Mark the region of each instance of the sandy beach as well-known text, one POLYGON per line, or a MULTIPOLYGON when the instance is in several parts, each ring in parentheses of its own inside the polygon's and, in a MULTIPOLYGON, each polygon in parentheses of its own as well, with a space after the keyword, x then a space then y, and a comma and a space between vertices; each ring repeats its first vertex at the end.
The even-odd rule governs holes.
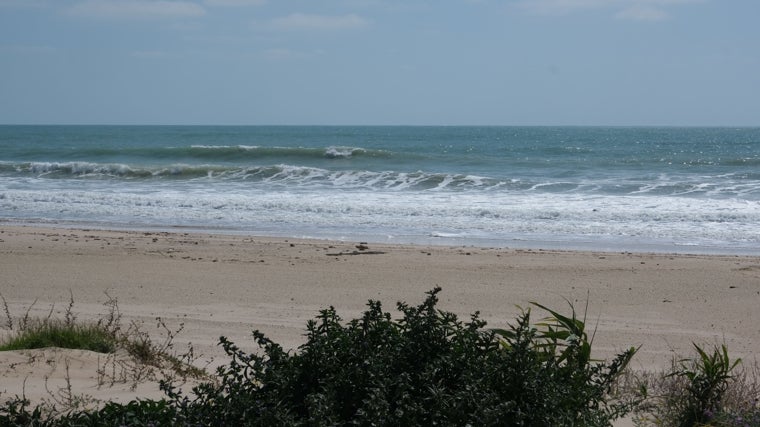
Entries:
MULTIPOLYGON (((396 314, 395 302, 421 303, 425 292, 437 286, 443 287, 440 307, 467 318, 476 310, 493 327, 503 327, 533 301, 568 313, 568 300, 582 312, 588 299, 587 322, 595 329, 594 356, 607 357, 630 346, 642 346, 632 365, 637 369, 655 369, 667 366, 674 355, 690 354, 692 341, 704 345, 726 343, 734 356, 753 361, 760 350, 760 330, 756 314, 760 296, 760 257, 548 251, 465 247, 362 245, 357 242, 312 241, 176 232, 111 231, 13 226, 0 225, 0 290, 13 316, 22 316, 29 309, 30 316, 62 315, 72 294, 78 319, 96 319, 109 311, 104 302, 114 297, 125 322, 142 322, 143 330, 162 337, 155 318, 160 316, 170 328, 185 327, 174 340, 179 350, 190 341, 199 357, 196 364, 212 367, 226 361, 216 342, 224 334, 245 349, 256 349, 249 332, 257 328, 288 349, 302 344, 305 322, 332 304, 346 320, 360 314, 369 298, 382 301, 386 310, 396 314)), ((105 400, 160 395, 154 385, 97 387, 96 371, 103 358, 93 353, 48 350, 37 352, 0 352, 0 399, 23 393, 32 400, 45 399, 64 380, 63 365, 76 391, 105 400)), ((7 334, 6 321, 1 319, 0 333, 7 334)))

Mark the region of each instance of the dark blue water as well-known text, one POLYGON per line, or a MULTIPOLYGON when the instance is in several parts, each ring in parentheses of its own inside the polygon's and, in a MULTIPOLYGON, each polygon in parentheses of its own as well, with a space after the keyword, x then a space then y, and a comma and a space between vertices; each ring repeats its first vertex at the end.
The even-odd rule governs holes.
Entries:
POLYGON ((749 253, 760 252, 760 128, 468 127, 357 127, 73 126, 0 126, 0 220, 19 222, 48 222, 109 227, 187 227, 270 235, 498 246, 541 246, 603 249, 749 253))

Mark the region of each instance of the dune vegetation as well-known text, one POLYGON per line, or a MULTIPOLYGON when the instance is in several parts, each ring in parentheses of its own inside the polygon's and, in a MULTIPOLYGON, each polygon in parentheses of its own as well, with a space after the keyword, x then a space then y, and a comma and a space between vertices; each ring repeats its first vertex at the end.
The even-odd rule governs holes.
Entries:
POLYGON ((401 317, 396 319, 377 301, 370 301, 362 316, 345 322, 331 306, 306 324, 306 343, 290 353, 258 331, 252 333, 260 351, 248 353, 223 336, 219 341, 229 360, 211 375, 194 366, 188 354, 178 355, 171 346, 175 333, 158 319, 167 339, 157 343, 133 323, 124 329, 116 300, 108 297, 109 313, 95 323, 77 320, 73 313, 73 296, 63 318, 29 319, 29 311, 15 319, 5 303, 7 338, 0 342, 0 351, 49 346, 86 349, 108 354, 123 348, 133 360, 134 382, 150 378, 159 381, 165 397, 158 400, 136 400, 126 403, 109 402, 96 407, 46 408, 32 405, 22 396, 4 397, 0 412, 0 425, 69 426, 127 425, 132 426, 185 425, 200 426, 413 425, 608 426, 623 416, 642 426, 760 426, 759 390, 754 372, 730 357, 725 345, 706 350, 695 344, 695 356, 674 361, 668 372, 634 372, 628 367, 638 348, 631 347, 607 361, 592 358, 593 335, 586 330, 585 314, 580 316, 571 304, 567 315, 537 303, 526 309, 506 328, 492 329, 475 313, 466 321, 437 308, 439 288, 431 290, 420 305, 396 304, 401 317), (191 390, 183 390, 178 380, 191 375, 199 380, 191 390), (546 313, 534 321, 534 311, 546 313))

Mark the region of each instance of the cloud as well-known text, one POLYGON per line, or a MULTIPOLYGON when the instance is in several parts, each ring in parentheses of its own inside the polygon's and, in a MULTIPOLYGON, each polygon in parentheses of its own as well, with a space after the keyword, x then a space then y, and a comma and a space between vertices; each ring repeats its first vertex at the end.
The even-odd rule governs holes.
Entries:
POLYGON ((336 16, 322 15, 316 15, 297 13, 283 17, 273 19, 270 23, 269 27, 276 30, 293 31, 320 31, 343 30, 362 28, 368 25, 367 21, 359 16, 354 14, 336 16))
POLYGON ((204 0, 204 3, 209 6, 251 6, 262 5, 266 3, 266 0, 204 0))
POLYGON ((263 51, 263 54, 266 59, 279 61, 292 60, 298 60, 314 58, 323 54, 323 50, 305 51, 300 51, 282 48, 274 48, 263 51))
POLYGON ((659 21, 667 19, 668 15, 663 9, 647 5, 635 5, 619 12, 614 16, 618 17, 616 18, 643 21, 659 21))
POLYGON ((202 16, 206 13, 204 8, 198 4, 187 1, 163 0, 85 0, 74 4, 69 10, 70 14, 94 18, 121 19, 151 19, 182 18, 202 16))
POLYGON ((613 11, 616 18, 645 21, 660 21, 669 18, 668 10, 670 6, 702 2, 704 0, 517 0, 517 6, 530 13, 548 15, 561 15, 584 10, 596 10, 605 9, 613 11))
POLYGON ((0 53, 30 54, 34 55, 39 54, 47 54, 51 53, 56 52, 56 49, 50 46, 42 45, 0 45, 0 53))
POLYGON ((0 0, 0 8, 6 7, 13 8, 27 8, 48 6, 45 1, 39 0, 0 0))
POLYGON ((539 14, 565 14, 576 10, 602 7, 618 1, 614 0, 521 0, 516 4, 523 9, 529 12, 539 14))
POLYGON ((151 50, 143 50, 141 51, 134 51, 129 55, 135 58, 146 59, 159 59, 171 57, 169 53, 163 51, 151 50))

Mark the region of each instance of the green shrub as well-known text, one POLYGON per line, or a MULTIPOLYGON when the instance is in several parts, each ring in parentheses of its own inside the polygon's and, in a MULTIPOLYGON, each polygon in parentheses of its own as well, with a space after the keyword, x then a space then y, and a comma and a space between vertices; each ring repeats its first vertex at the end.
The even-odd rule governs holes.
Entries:
POLYGON ((166 400, 135 400, 125 404, 111 402, 107 403, 99 410, 72 412, 52 418, 46 417, 39 407, 29 410, 28 402, 22 399, 15 399, 6 403, 5 407, 0 408, 0 426, 61 427, 91 427, 114 426, 145 427, 172 426, 183 425, 176 419, 176 412, 166 400))
POLYGON ((18 397, 4 401, 4 406, 0 407, 0 426, 27 426, 44 427, 54 425, 52 420, 46 420, 40 407, 30 408, 28 400, 18 397))
MULTIPOLYGON (((383 313, 380 302, 372 301, 362 317, 343 324, 333 308, 322 310, 318 319, 307 324, 307 342, 295 353, 286 353, 281 347, 257 331, 253 334, 263 353, 250 355, 225 338, 220 341, 231 362, 217 371, 221 382, 196 388, 194 397, 184 397, 168 385, 166 389, 186 422, 213 425, 502 425, 522 426, 606 425, 631 409, 631 403, 614 400, 609 393, 617 375, 634 353, 632 349, 620 355, 610 364, 590 362, 590 345, 585 336, 562 336, 563 326, 553 326, 541 332, 530 325, 530 312, 526 310, 510 330, 493 331, 484 329, 485 324, 475 313, 468 323, 459 321, 456 315, 436 309, 438 288, 417 308, 398 303, 403 318, 394 322, 389 313, 383 313)), ((582 321, 574 324, 582 329, 582 321)))

